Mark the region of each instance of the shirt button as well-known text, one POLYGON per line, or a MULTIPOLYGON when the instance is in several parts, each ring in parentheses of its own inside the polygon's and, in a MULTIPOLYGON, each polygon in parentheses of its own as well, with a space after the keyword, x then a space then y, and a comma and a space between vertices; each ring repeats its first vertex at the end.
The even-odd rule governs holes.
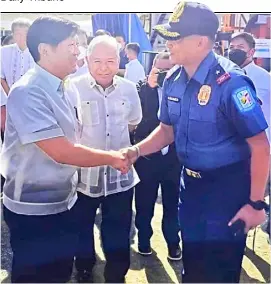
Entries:
POLYGON ((107 175, 106 171, 104 174, 107 175))
POLYGON ((107 117, 109 117, 109 114, 107 114, 107 117))
POLYGON ((106 135, 109 136, 109 133, 106 135))

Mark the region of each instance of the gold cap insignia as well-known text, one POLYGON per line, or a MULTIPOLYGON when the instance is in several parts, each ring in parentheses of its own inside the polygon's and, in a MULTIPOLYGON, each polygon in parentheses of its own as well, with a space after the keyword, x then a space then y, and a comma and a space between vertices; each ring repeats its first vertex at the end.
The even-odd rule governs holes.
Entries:
POLYGON ((169 19, 169 22, 172 23, 178 23, 180 19, 180 17, 182 14, 185 6, 185 2, 181 1, 183 2, 179 2, 175 8, 169 19))

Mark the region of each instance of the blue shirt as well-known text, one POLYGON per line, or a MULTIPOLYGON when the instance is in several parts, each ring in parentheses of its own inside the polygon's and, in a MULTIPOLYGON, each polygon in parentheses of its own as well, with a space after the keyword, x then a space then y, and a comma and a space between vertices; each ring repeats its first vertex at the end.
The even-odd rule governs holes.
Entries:
POLYGON ((21 79, 14 84, 8 97, 7 106, 7 118, 6 123, 5 138, 1 155, 1 168, 2 174, 6 179, 4 187, 3 203, 10 210, 18 214, 31 215, 40 215, 55 214, 67 210, 73 206, 77 198, 76 189, 78 178, 76 167, 57 163, 47 155, 37 146, 35 142, 57 137, 65 137, 72 143, 77 143, 77 121, 75 112, 68 100, 63 90, 63 85, 61 80, 40 67, 37 64, 34 69, 29 70, 21 79))
POLYGON ((250 158, 250 150, 246 139, 256 135, 263 131, 268 127, 266 122, 256 95, 254 86, 252 82, 248 77, 244 75, 243 71, 227 59, 210 52, 200 65, 192 78, 189 80, 184 68, 181 67, 165 80, 163 91, 160 119, 162 123, 173 126, 176 146, 178 156, 184 166, 193 170, 211 170, 250 158))

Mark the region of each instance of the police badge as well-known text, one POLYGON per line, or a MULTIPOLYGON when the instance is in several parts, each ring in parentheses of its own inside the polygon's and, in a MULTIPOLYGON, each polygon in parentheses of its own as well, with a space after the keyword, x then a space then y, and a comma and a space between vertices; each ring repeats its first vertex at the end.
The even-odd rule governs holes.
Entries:
POLYGON ((207 105, 208 102, 210 98, 211 91, 211 87, 207 85, 203 85, 200 89, 199 93, 198 94, 198 104, 203 106, 207 105))

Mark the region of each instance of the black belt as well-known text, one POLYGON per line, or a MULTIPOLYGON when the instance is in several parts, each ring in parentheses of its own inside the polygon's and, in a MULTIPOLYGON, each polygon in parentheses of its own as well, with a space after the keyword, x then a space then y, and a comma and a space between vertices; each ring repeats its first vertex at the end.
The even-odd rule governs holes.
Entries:
POLYGON ((193 170, 186 167, 184 167, 184 170, 187 175, 196 179, 208 178, 209 177, 214 177, 218 175, 224 174, 228 174, 232 172, 241 171, 246 168, 248 168, 249 162, 249 160, 245 160, 239 162, 228 165, 218 168, 210 170, 206 170, 202 171, 198 170, 193 170))

